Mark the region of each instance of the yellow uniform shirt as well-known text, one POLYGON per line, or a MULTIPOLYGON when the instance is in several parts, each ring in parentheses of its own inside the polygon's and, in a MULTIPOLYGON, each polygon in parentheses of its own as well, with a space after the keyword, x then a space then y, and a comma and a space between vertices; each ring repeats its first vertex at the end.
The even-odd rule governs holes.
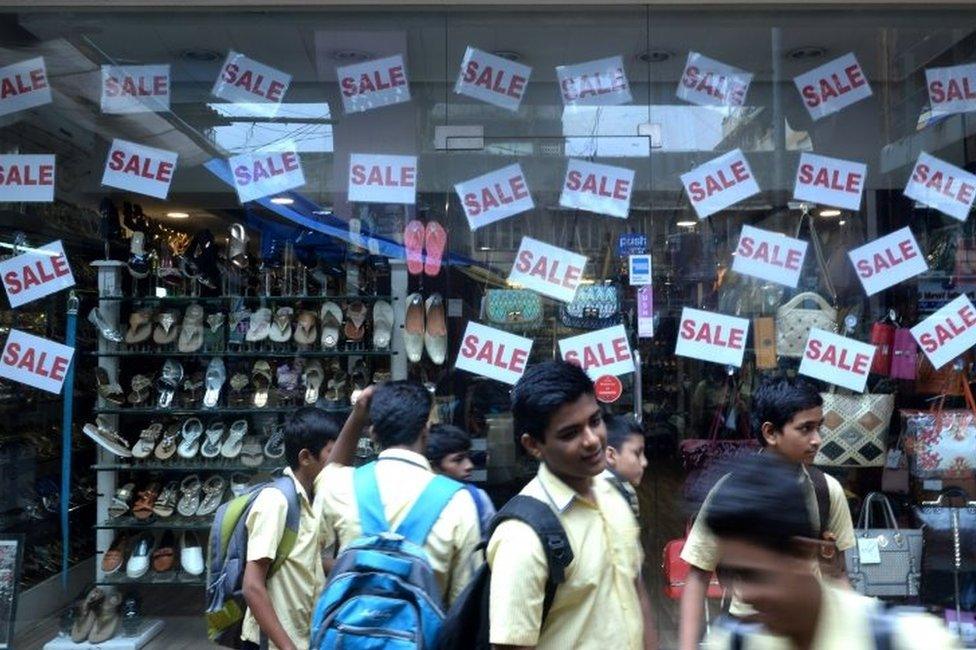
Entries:
MULTIPOLYGON (((846 589, 824 584, 821 611, 817 627, 810 650, 876 650, 870 623, 870 613, 877 605, 876 601, 846 589)), ((892 650, 950 650, 960 648, 958 642, 944 627, 938 619, 923 613, 903 613, 897 615, 892 627, 892 650)), ((758 632, 746 636, 742 650, 793 650, 796 646, 786 638, 758 632)), ((728 650, 732 646, 729 632, 716 625, 703 646, 703 650, 728 650)))
MULTIPOLYGON (((724 477, 710 491, 688 536, 681 554, 681 558, 692 565, 706 571, 714 571, 719 563, 717 539, 708 528, 705 522, 707 509, 713 495, 724 481, 724 477)), ((836 548, 842 552, 852 548, 856 542, 850 512, 842 486, 834 477, 825 474, 830 502, 830 517, 825 530, 833 533, 836 537, 836 548)), ((817 506, 815 488, 804 467, 799 479, 804 483, 807 500, 807 506, 811 516, 814 529, 820 531, 819 510, 817 506)), ((746 617, 753 614, 754 610, 739 599, 733 585, 729 614, 740 617, 746 617)), ((819 563, 813 562, 813 570, 815 574, 820 575, 819 563)))
MULTIPOLYGON (((294 479, 301 507, 298 533, 294 547, 288 557, 277 571, 268 578, 266 585, 269 597, 280 622, 290 638, 300 650, 307 650, 310 642, 310 624, 315 603, 324 586, 325 580, 321 557, 322 548, 331 542, 328 532, 324 531, 304 489, 295 478, 291 468, 285 468, 284 474, 294 479)), ((288 505, 284 494, 278 489, 270 488, 262 490, 255 500, 245 522, 248 534, 247 562, 275 558, 278 546, 284 533, 288 505)), ((242 639, 260 644, 261 630, 249 609, 243 622, 242 639)), ((274 644, 269 642, 269 648, 275 648, 274 644)))
MULTIPOLYGON (((480 554, 474 552, 481 539, 479 517, 472 496, 465 490, 461 490, 452 498, 433 527, 424 546, 430 563, 448 605, 459 595, 481 563, 480 554)), ((434 475, 427 460, 423 455, 401 449, 390 449, 380 452, 376 470, 377 482, 387 521, 394 530, 404 519, 434 475)), ((320 513, 321 525, 337 537, 340 551, 362 534, 358 507, 353 482, 353 468, 333 463, 327 466, 316 479, 316 511, 320 513)))
POLYGON ((558 516, 569 539, 574 558, 567 568, 565 582, 559 586, 544 625, 541 621, 548 567, 545 554, 537 535, 528 525, 516 520, 504 521, 495 532, 488 543, 488 561, 491 567, 490 643, 535 646, 540 650, 639 650, 643 643, 643 619, 635 584, 642 562, 638 524, 627 502, 607 480, 597 476, 593 483, 594 503, 580 496, 542 464, 536 477, 520 492, 550 505, 558 516))

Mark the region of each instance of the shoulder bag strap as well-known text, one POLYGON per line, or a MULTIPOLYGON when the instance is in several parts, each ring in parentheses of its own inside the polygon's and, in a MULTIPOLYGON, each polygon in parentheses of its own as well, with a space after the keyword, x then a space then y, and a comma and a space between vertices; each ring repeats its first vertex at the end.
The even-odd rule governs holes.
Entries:
POLYGON ((822 470, 812 466, 806 469, 813 483, 815 494, 819 519, 819 532, 821 536, 826 532, 830 516, 830 497, 828 484, 826 476, 822 470))
POLYGON ((389 524, 386 518, 379 491, 376 475, 376 460, 353 470, 354 489, 360 520, 362 534, 367 536, 374 535, 389 531, 389 524))
POLYGON ((815 226, 814 217, 808 213, 807 218, 809 223, 811 240, 819 269, 823 278, 825 288, 830 295, 833 302, 836 306, 838 299, 838 295, 834 286, 830 278, 824 254, 821 240, 815 226))

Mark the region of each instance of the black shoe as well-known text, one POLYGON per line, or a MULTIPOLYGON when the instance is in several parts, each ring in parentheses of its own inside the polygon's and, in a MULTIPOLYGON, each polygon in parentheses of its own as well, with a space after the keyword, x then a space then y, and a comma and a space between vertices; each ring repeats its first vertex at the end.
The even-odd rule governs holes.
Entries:
POLYGON ((128 637, 134 637, 138 635, 139 629, 142 623, 142 615, 141 600, 135 592, 128 592, 124 598, 120 610, 120 614, 123 634, 128 637))

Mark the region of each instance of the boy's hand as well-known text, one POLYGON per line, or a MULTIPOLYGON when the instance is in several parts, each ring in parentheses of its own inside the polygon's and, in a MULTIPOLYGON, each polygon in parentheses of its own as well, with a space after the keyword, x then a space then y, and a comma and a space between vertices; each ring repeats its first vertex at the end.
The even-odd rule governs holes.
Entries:
POLYGON ((359 417, 368 417, 369 408, 373 394, 377 385, 371 384, 362 390, 358 396, 353 406, 353 410, 359 417))

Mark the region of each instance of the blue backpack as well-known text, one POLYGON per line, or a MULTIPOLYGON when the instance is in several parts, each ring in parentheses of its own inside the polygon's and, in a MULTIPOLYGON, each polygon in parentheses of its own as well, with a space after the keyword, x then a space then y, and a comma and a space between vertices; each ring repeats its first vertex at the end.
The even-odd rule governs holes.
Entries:
POLYGON ((363 536, 348 545, 339 555, 326 587, 316 606, 312 619, 311 648, 321 650, 340 648, 347 650, 365 650, 435 648, 445 614, 440 590, 423 546, 431 529, 448 503, 462 487, 460 483, 443 476, 434 476, 395 532, 391 532, 380 498, 376 477, 376 461, 355 469, 353 477, 363 536))

